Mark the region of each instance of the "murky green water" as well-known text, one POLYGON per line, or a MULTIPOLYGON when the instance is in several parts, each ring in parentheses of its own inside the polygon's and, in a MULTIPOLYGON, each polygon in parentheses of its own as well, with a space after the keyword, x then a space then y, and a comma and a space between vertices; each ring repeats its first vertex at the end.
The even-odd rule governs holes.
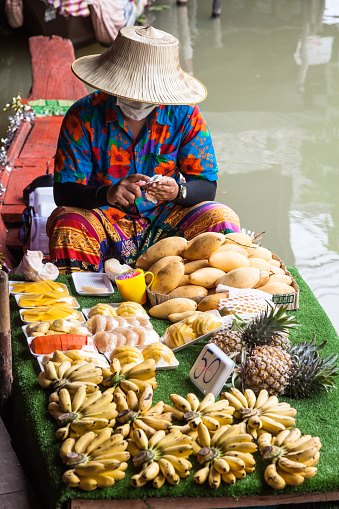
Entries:
MULTIPOLYGON (((339 97, 339 70, 338 59, 339 37, 339 2, 326 0, 223 0, 221 18, 211 19, 212 0, 188 0, 187 6, 176 7, 174 0, 157 0, 157 4, 171 7, 155 13, 153 25, 176 35, 180 41, 180 59, 182 67, 202 81, 208 89, 208 98, 200 105, 213 137, 220 173, 217 199, 231 206, 240 216, 242 225, 257 232, 265 231, 262 244, 269 248, 287 264, 296 265, 339 331, 339 233, 339 206, 337 196, 339 180, 339 141, 338 137, 339 97)), ((26 95, 31 83, 29 54, 25 38, 4 35, 1 39, 7 43, 0 45, 0 100, 2 105, 19 91, 26 95)), ((101 52, 105 49, 97 44, 76 51, 77 56, 101 52)), ((2 136, 7 126, 6 116, 2 114, 0 127, 2 136)))

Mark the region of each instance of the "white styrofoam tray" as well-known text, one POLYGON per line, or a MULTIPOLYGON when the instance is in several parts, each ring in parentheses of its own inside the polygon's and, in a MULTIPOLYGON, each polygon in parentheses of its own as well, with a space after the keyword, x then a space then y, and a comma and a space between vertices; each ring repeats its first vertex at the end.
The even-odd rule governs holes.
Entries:
MULTIPOLYGON (((50 307, 48 306, 42 306, 26 307, 28 306, 22 307, 24 306, 19 305, 19 301, 22 296, 25 295, 29 295, 27 294, 15 294, 14 296, 19 308, 22 309, 35 309, 43 307, 50 307)), ((74 300, 74 306, 71 306, 73 310, 74 309, 79 309, 80 306, 78 302, 74 297, 70 296, 68 297, 72 297, 74 300)), ((58 302, 55 303, 61 304, 65 301, 60 301, 58 302)))
MULTIPOLYGON (((32 322, 25 321, 22 317, 22 313, 26 311, 28 309, 26 308, 20 308, 19 310, 21 321, 25 324, 31 323, 32 322)), ((82 323, 83 323, 86 321, 84 316, 82 312, 80 311, 77 312, 82 316, 82 320, 80 321, 79 319, 79 324, 82 323)), ((34 310, 47 310, 50 308, 46 307, 42 307, 44 308, 34 308, 34 310)), ((64 319, 68 320, 72 320, 72 318, 71 317, 67 317, 64 319)), ((77 319, 73 319, 74 322, 77 319)), ((72 308, 74 311, 76 310, 72 308)), ((37 320, 32 320, 35 321, 37 320)))
MULTIPOLYGON (((27 283, 31 281, 10 281, 8 282, 9 286, 9 292, 11 295, 14 289, 14 284, 19 283, 27 283)), ((64 287, 64 291, 68 291, 67 292, 69 295, 69 290, 66 284, 62 283, 57 283, 64 287)), ((13 294, 14 296, 19 295, 19 296, 24 295, 28 295, 29 293, 27 292, 25 293, 17 293, 13 294)), ((58 289, 57 291, 59 291, 58 289)), ((61 289, 60 291, 62 291, 61 289)))
POLYGON ((73 272, 72 277, 76 290, 79 295, 88 296, 92 296, 103 297, 111 295, 114 291, 113 286, 108 276, 104 273, 78 272, 73 272), (87 292, 82 290, 82 287, 90 287, 94 288, 99 291, 87 292))
MULTIPOLYGON (((120 302, 116 303, 104 303, 106 304, 113 307, 114 310, 116 311, 118 308, 123 302, 120 302)), ((86 318, 87 320, 88 318, 89 311, 93 308, 83 308, 82 311, 86 318)), ((148 319, 150 318, 148 314, 141 314, 139 315, 131 315, 129 316, 137 318, 139 317, 148 318, 148 319)))

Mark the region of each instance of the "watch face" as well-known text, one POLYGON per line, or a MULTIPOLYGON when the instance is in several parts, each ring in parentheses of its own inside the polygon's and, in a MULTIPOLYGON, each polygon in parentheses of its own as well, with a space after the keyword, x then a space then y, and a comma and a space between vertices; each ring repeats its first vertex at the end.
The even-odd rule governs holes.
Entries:
POLYGON ((187 189, 186 187, 182 185, 181 188, 182 193, 182 197, 184 200, 187 196, 187 189))

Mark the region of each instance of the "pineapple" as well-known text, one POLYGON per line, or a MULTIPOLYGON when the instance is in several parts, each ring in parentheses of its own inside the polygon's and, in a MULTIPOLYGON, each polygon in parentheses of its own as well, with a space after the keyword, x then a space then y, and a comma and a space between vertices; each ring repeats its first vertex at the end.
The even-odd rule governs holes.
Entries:
POLYGON ((235 357, 244 350, 250 350, 258 346, 267 345, 279 347, 287 351, 290 346, 288 335, 289 329, 295 327, 298 323, 293 317, 285 314, 286 307, 282 307, 276 308, 272 306, 248 322, 237 319, 233 321, 232 329, 237 329, 232 331, 227 330, 219 332, 213 335, 210 341, 214 343, 229 356, 235 357))
POLYGON ((279 347, 269 346, 260 346, 252 350, 239 369, 239 373, 244 389, 249 388, 257 394, 264 388, 272 395, 284 394, 296 399, 309 397, 312 393, 321 390, 329 391, 335 387, 333 377, 339 375, 337 363, 338 355, 332 354, 324 358, 318 353, 325 347, 326 341, 317 346, 314 335, 313 340, 292 345, 288 352, 279 347))

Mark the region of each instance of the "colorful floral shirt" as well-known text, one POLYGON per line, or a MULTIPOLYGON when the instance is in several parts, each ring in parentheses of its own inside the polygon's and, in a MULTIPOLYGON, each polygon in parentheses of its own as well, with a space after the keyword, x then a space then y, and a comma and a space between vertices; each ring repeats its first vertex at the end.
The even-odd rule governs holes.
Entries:
MULTIPOLYGON (((116 97, 100 92, 94 92, 76 102, 69 110, 64 118, 60 133, 55 160, 54 178, 56 182, 74 182, 92 186, 111 185, 115 184, 124 177, 138 173, 151 177, 157 174, 169 176, 178 181, 182 180, 205 179, 213 182, 218 179, 216 159, 209 130, 198 106, 192 105, 168 106, 160 105, 151 112, 136 143, 116 103, 116 97)), ((143 191, 142 197, 136 200, 136 208, 101 207, 100 209, 110 221, 116 221, 126 215, 137 215, 151 219, 163 220, 167 217, 169 208, 168 202, 158 201, 154 203, 146 199, 143 191)))

